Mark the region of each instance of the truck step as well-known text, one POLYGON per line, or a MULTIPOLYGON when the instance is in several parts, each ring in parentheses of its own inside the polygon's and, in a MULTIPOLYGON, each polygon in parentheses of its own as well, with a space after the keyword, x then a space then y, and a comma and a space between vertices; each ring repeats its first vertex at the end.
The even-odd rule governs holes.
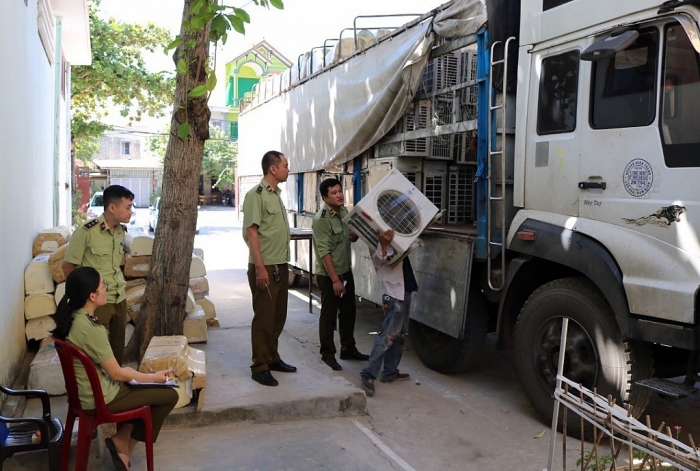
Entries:
POLYGON ((676 399, 681 399, 699 392, 697 388, 659 378, 651 378, 649 379, 640 380, 635 382, 637 385, 651 389, 663 395, 676 399))

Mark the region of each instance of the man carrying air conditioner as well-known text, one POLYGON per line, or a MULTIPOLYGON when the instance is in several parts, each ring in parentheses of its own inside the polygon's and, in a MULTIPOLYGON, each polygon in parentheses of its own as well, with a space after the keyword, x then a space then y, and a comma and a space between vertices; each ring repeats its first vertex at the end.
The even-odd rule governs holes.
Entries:
POLYGON ((340 339, 340 360, 366 360, 370 357, 357 351, 354 335, 354 329, 356 314, 355 284, 351 268, 351 254, 350 243, 358 240, 358 236, 350 231, 349 227, 341 220, 348 212, 344 205, 344 197, 341 182, 334 178, 329 178, 320 183, 320 191, 324 204, 314 218, 312 227, 313 233, 313 244, 316 257, 315 271, 317 284, 321 292, 321 313, 319 323, 320 350, 322 361, 335 371, 343 369, 335 358, 336 350, 334 339, 334 332, 337 323, 340 339))
POLYGON ((378 376, 381 382, 386 383, 410 379, 410 374, 400 373, 398 368, 402 355, 410 309, 411 293, 419 289, 408 257, 404 258, 401 263, 392 267, 387 264, 388 259, 393 255, 394 251, 390 244, 395 234, 393 230, 379 232, 379 246, 374 250, 370 248, 372 262, 382 283, 384 290, 383 300, 384 321, 380 332, 376 339, 368 361, 360 374, 362 387, 368 396, 373 396, 375 391, 374 381, 378 376), (383 372, 379 375, 381 368, 383 372))

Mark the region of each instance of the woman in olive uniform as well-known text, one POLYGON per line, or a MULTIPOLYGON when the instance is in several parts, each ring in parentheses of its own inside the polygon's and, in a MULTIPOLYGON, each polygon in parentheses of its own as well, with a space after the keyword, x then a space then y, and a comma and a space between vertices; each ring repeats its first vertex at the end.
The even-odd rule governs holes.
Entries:
MULTIPOLYGON (((107 287, 98 271, 91 267, 78 267, 67 276, 65 294, 58 306, 55 316, 56 328, 53 332, 54 337, 65 340, 84 351, 96 365, 107 409, 115 413, 147 405, 151 406, 152 416, 153 439, 155 443, 163 422, 178 401, 178 393, 172 389, 160 387, 131 389, 126 383, 130 381, 164 383, 171 378, 171 371, 161 371, 151 374, 142 373, 130 368, 121 367, 115 358, 110 345, 107 331, 94 315, 95 309, 106 304, 107 287)), ((128 423, 124 423, 117 433, 111 437, 105 439, 105 444, 110 453, 116 469, 120 471, 127 471, 136 442, 145 440, 143 424, 141 420, 128 423)), ((76 364, 75 372, 82 409, 89 413, 95 407, 93 392, 83 366, 76 364)))

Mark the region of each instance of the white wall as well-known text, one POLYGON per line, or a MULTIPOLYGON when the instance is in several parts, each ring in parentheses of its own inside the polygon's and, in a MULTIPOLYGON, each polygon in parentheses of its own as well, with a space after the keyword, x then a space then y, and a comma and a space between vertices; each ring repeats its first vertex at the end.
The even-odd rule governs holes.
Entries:
MULTIPOLYGON (((3 0, 0 10, 0 82, 0 107, 3 117, 0 125, 0 202, 0 258, 2 273, 0 287, 0 336, 0 384, 10 385, 26 350, 23 309, 24 291, 23 272, 31 259, 32 244, 39 230, 54 226, 54 196, 60 198, 60 204, 65 204, 66 196, 54 195, 54 93, 55 81, 54 70, 46 56, 37 32, 37 0, 29 0, 26 7, 23 0, 3 0)), ((65 183, 66 169, 63 165, 60 180, 58 184, 65 183)), ((59 209, 59 214, 66 214, 65 206, 59 209)), ((62 113, 65 127, 65 107, 62 113)), ((65 141, 65 130, 60 141, 65 141)))

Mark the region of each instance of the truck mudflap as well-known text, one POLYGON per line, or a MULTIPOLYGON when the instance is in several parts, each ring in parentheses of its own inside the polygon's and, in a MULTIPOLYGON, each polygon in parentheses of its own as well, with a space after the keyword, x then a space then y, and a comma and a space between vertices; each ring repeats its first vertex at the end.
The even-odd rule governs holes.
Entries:
POLYGON ((465 238, 455 238, 424 234, 421 238, 423 246, 416 249, 410 257, 419 288, 412 298, 410 318, 436 330, 455 338, 461 338, 464 328, 467 311, 473 249, 473 241, 465 238))

